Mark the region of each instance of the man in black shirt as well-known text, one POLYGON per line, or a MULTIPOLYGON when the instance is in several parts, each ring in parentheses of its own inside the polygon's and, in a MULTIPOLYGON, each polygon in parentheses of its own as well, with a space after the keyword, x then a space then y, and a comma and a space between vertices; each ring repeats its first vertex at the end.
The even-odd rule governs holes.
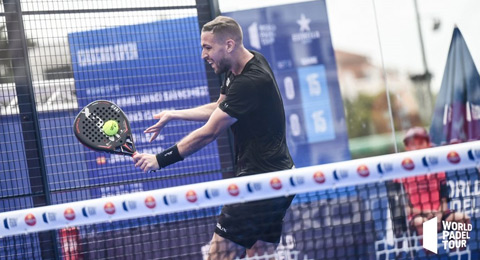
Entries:
MULTIPOLYGON (((292 169, 293 163, 286 143, 285 116, 282 99, 272 71, 266 60, 260 53, 246 50, 243 45, 243 36, 241 28, 236 21, 228 17, 220 16, 203 26, 201 36, 202 58, 209 63, 217 74, 226 73, 218 101, 191 109, 172 111, 166 111, 154 116, 160 121, 144 131, 147 133, 154 133, 151 140, 155 139, 165 124, 174 119, 207 121, 205 125, 189 134, 175 145, 156 155, 146 154, 135 154, 134 159, 135 165, 145 171, 156 170, 181 160, 215 140, 221 132, 231 127, 234 136, 236 171, 236 176, 243 176, 281 170, 292 169)), ((294 197, 281 198, 224 206, 220 215, 211 244, 209 259, 233 259, 246 254, 250 256, 267 254, 272 255, 280 239, 284 215, 294 197)))

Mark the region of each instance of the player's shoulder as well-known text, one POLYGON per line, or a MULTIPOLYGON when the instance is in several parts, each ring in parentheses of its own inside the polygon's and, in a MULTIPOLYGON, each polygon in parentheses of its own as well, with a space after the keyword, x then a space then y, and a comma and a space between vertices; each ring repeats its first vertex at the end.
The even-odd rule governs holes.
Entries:
POLYGON ((271 70, 268 62, 264 56, 260 53, 255 51, 250 51, 254 56, 251 61, 250 60, 248 64, 249 66, 249 70, 246 71, 249 72, 255 72, 259 71, 262 73, 267 73, 271 70))
POLYGON ((272 79, 272 74, 271 69, 267 61, 266 60, 260 53, 256 52, 251 52, 255 55, 254 56, 251 61, 246 65, 248 66, 244 71, 244 73, 242 73, 243 78, 251 80, 251 81, 265 83, 265 81, 271 81, 272 79))

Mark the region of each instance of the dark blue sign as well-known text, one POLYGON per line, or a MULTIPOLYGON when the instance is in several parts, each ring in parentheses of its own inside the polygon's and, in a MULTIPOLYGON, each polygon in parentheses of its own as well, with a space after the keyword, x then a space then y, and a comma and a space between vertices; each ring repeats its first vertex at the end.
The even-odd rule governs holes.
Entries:
POLYGON ((321 1, 278 6, 228 13, 224 14, 237 20, 244 30, 244 43, 247 48, 259 51, 265 56, 271 65, 276 77, 283 98, 286 113, 288 142, 295 164, 299 167, 346 160, 350 159, 344 111, 337 78, 336 65, 330 34, 325 2, 321 1))
MULTIPOLYGON (((200 122, 169 123, 155 142, 149 144, 149 137, 142 132, 155 123, 154 115, 164 110, 183 109, 197 106, 210 102, 203 60, 201 59, 200 34, 196 16, 182 19, 166 20, 150 23, 81 32, 69 34, 69 40, 77 95, 80 108, 97 99, 105 99, 115 103, 124 110, 131 123, 135 144, 139 152, 158 153, 172 145, 190 132, 201 126, 200 122)), ((96 184, 135 180, 150 177, 134 167, 131 158, 94 152, 87 152, 86 157, 90 182, 96 184)), ((162 175, 178 175, 218 171, 220 167, 216 142, 214 142, 182 162, 161 170, 162 175)), ((123 186, 116 190, 100 190, 103 195, 143 190, 136 184, 123 186)), ((218 172, 201 181, 222 178, 218 172)), ((183 178, 173 185, 181 185, 193 181, 183 178)), ((165 187, 162 183, 158 182, 154 188, 165 187)))

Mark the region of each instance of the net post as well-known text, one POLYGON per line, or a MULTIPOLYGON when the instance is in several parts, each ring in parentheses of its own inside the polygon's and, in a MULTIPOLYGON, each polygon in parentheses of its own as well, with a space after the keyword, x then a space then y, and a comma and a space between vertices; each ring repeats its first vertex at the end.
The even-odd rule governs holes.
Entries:
MULTIPOLYGON (((36 106, 35 96, 28 57, 28 44, 26 39, 20 0, 4 0, 3 4, 5 12, 5 20, 8 39, 8 51, 11 57, 16 57, 11 60, 13 71, 13 76, 18 102, 19 113, 22 129, 23 140, 31 190, 31 196, 34 207, 43 206, 52 204, 47 180, 42 141, 41 139, 39 121, 36 106)), ((60 259, 58 251, 56 230, 55 231, 41 232, 38 235, 41 253, 43 259, 60 259)))

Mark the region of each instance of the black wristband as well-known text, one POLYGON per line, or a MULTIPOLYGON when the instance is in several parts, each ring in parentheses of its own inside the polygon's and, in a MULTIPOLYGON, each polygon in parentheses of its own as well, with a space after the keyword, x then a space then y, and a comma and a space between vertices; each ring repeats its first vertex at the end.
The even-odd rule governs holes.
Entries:
POLYGON ((159 169, 163 168, 169 165, 183 160, 183 159, 179 153, 177 145, 175 143, 175 145, 167 149, 156 155, 156 157, 159 167, 159 169))

